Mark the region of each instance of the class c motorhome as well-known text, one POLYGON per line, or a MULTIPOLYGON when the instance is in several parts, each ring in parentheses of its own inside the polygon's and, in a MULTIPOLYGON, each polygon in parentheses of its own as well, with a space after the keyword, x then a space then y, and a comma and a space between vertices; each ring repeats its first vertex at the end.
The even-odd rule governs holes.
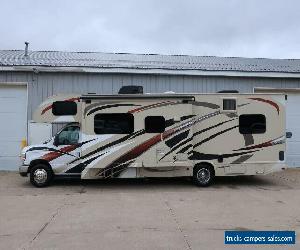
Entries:
POLYGON ((38 107, 34 114, 34 121, 42 123, 69 123, 50 140, 40 145, 32 145, 23 149, 22 153, 23 163, 19 171, 22 176, 30 175, 30 182, 37 187, 47 186, 54 176, 79 177, 83 179, 129 178, 152 177, 168 177, 191 176, 196 184, 200 186, 207 186, 213 182, 215 176, 256 175, 268 174, 286 168, 284 159, 285 149, 285 96, 273 94, 253 94, 219 93, 217 94, 140 94, 98 95, 94 94, 84 95, 57 95, 49 98, 38 107))

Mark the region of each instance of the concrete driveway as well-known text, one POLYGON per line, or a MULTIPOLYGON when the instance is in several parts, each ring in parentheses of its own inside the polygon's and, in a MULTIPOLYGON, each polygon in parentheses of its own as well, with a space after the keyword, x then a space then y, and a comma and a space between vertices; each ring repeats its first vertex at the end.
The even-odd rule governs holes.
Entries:
POLYGON ((0 249, 131 249, 177 249, 181 250, 202 249, 300 249, 300 237, 296 238, 297 244, 290 246, 278 246, 256 245, 244 246, 224 245, 224 230, 295 230, 299 235, 300 231, 300 170, 287 170, 283 173, 257 177, 241 177, 221 178, 217 179, 216 184, 208 188, 199 188, 194 186, 186 179, 126 180, 94 181, 57 181, 47 188, 39 189, 32 187, 27 178, 23 178, 14 172, 0 172, 0 249))

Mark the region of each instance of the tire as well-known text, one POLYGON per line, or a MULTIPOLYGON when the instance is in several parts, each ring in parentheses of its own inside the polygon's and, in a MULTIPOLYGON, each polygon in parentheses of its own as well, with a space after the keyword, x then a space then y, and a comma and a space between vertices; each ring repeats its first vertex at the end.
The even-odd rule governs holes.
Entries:
POLYGON ((36 187, 43 187, 48 186, 53 178, 53 173, 52 168, 44 164, 37 164, 32 167, 30 171, 30 183, 36 187))
POLYGON ((215 174, 214 169, 211 165, 205 164, 199 164, 194 167, 193 176, 193 181, 197 186, 206 187, 212 184, 214 180, 215 174))

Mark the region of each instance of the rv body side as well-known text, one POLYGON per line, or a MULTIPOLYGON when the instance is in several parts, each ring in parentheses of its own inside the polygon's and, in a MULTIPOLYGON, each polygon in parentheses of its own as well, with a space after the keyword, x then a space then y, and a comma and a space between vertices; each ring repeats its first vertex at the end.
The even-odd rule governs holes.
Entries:
MULTIPOLYGON (((34 162, 47 162, 53 171, 55 175, 80 175, 82 179, 120 178, 194 176, 194 167, 203 164, 211 166, 216 176, 233 175, 248 175, 267 174, 285 168, 284 158, 285 144, 285 116, 284 97, 280 95, 212 94, 198 95, 142 95, 132 96, 128 95, 120 96, 61 96, 51 98, 40 106, 35 115, 35 120, 39 122, 76 122, 69 125, 70 136, 74 137, 72 143, 62 141, 58 142, 57 136, 48 142, 46 146, 33 146, 23 149, 26 157, 22 171, 28 173, 34 162), (67 116, 60 112, 59 105, 63 105, 65 100, 76 103, 77 113, 69 105, 67 116)), ((58 135, 65 133, 63 129, 58 135)))

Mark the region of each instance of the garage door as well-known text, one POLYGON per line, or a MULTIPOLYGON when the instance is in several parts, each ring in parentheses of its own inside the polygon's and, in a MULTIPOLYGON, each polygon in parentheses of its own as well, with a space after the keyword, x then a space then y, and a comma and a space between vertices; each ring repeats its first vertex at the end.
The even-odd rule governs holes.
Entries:
POLYGON ((286 130, 292 132, 292 138, 288 138, 287 141, 287 162, 288 166, 293 167, 300 167, 300 94, 288 94, 286 112, 286 130))
POLYGON ((27 125, 26 127, 27 119, 27 90, 26 86, 22 86, 2 85, 0 83, 0 170, 16 170, 20 164, 19 156, 20 152, 21 140, 26 137, 27 125))

